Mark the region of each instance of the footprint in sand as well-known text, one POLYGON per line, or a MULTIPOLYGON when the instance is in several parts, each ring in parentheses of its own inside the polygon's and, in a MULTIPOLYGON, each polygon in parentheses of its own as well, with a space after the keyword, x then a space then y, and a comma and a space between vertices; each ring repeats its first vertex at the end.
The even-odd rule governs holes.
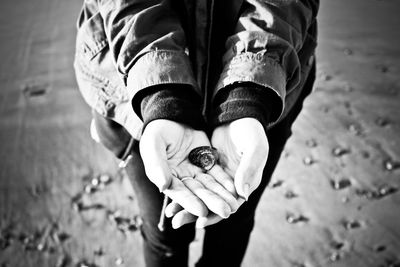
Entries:
POLYGON ((23 94, 29 97, 34 97, 41 96, 46 94, 48 90, 48 86, 44 84, 26 84, 22 89, 23 94))

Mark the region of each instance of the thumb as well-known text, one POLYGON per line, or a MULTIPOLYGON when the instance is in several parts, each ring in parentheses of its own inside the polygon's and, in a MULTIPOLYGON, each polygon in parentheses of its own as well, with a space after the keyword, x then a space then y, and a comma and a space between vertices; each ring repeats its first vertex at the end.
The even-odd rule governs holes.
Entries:
POLYGON ((166 147, 164 143, 161 139, 153 139, 151 140, 147 139, 141 140, 140 144, 140 151, 143 162, 145 168, 145 172, 150 181, 154 183, 158 188, 162 192, 170 187, 172 179, 172 174, 166 158, 166 147))
POLYGON ((247 201, 251 193, 258 187, 261 182, 263 170, 267 160, 267 156, 256 152, 246 151, 242 155, 238 168, 236 172, 234 181, 236 190, 239 196, 243 198, 247 201))

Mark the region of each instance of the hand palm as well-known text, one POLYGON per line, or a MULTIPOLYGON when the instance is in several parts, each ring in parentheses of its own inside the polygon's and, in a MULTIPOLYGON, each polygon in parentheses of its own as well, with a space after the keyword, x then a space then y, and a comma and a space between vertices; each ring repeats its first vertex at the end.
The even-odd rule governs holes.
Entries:
POLYGON ((166 142, 166 161, 170 168, 173 176, 180 179, 187 177, 195 177, 196 174, 202 173, 202 170, 190 163, 187 157, 191 150, 197 147, 202 146, 209 146, 210 142, 204 132, 189 130, 182 127, 177 127, 176 129, 170 128, 165 132, 164 139, 166 142))
MULTIPOLYGON (((235 191, 242 197, 237 200, 239 206, 244 203, 244 199, 247 199, 250 193, 257 188, 261 181, 263 168, 265 166, 268 154, 268 141, 262 126, 257 120, 250 118, 243 118, 228 124, 222 125, 216 128, 213 133, 211 140, 212 145, 218 150, 220 157, 219 167, 225 172, 234 183, 234 188, 228 191, 235 191)), ((169 217, 174 216, 173 223, 175 219, 178 226, 195 221, 198 227, 202 227, 216 223, 224 218, 212 213, 205 217, 198 218, 189 212, 184 210, 179 211, 175 204, 171 203, 167 213, 169 217)), ((215 171, 215 167, 209 171, 212 176, 215 171)))
POLYGON ((225 218, 230 214, 231 210, 230 206, 235 206, 236 202, 232 195, 220 185, 212 176, 204 174, 202 169, 191 164, 188 159, 188 154, 195 148, 201 146, 210 146, 209 140, 204 132, 194 130, 189 127, 167 120, 157 120, 148 124, 143 134, 140 144, 141 155, 145 166, 146 173, 150 180, 163 192, 189 212, 198 216, 206 216, 209 209, 225 218), (195 179, 188 179, 184 181, 183 178, 197 178, 195 179))

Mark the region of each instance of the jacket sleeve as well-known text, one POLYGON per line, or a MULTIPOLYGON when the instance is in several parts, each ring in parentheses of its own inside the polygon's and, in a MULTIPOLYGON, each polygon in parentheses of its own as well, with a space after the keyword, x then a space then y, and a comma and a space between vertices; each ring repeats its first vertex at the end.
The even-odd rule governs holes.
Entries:
POLYGON ((172 0, 104 0, 99 2, 99 9, 104 22, 105 31, 116 66, 125 81, 134 111, 144 121, 144 127, 153 120, 160 119, 167 119, 187 124, 194 128, 203 128, 203 119, 201 113, 201 94, 194 79, 189 58, 185 52, 186 46, 185 34, 180 22, 179 16, 175 11, 172 0))
MULTIPOLYGON (((235 33, 228 38, 225 44, 226 49, 223 59, 223 70, 214 93, 214 120, 215 124, 222 123, 228 119, 240 117, 239 109, 234 108, 229 111, 226 107, 236 107, 231 102, 241 103, 238 94, 228 94, 223 90, 236 90, 240 86, 241 95, 245 95, 247 105, 251 105, 251 101, 258 105, 263 102, 266 107, 258 109, 258 113, 266 113, 257 116, 265 118, 268 125, 276 123, 283 114, 285 107, 285 98, 299 83, 301 79, 301 64, 299 58, 299 54, 307 38, 316 38, 308 33, 310 26, 315 23, 319 4, 319 0, 246 0, 243 4, 236 28, 235 33), (260 93, 260 88, 269 91, 265 93, 260 93), (263 97, 261 101, 256 98, 263 97), (254 94, 251 90, 257 90, 254 94), (235 96, 235 98, 229 97, 229 95, 235 96)), ((247 116, 243 113, 242 117, 247 116)))
POLYGON ((182 84, 191 86, 182 86, 181 88, 189 88, 199 94, 195 80, 191 69, 191 65, 187 54, 185 53, 186 43, 184 31, 181 26, 179 17, 172 5, 173 0, 100 0, 98 3, 100 12, 104 22, 104 28, 117 69, 124 79, 126 85, 131 99, 135 97, 140 90, 162 84, 182 84))

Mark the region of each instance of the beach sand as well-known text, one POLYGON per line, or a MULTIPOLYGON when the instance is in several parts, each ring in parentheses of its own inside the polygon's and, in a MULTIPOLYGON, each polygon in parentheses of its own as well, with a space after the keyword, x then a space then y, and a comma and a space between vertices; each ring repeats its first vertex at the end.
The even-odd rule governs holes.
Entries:
MULTIPOLYGON (((303 267, 341 266, 346 267, 388 267, 400 266, 400 33, 400 4, 394 0, 322 0, 319 16, 319 44, 317 54, 318 73, 314 92, 305 102, 304 109, 293 127, 293 132, 269 187, 265 192, 257 212, 256 223, 244 261, 242 266, 303 267)), ((144 266, 141 251, 141 236, 137 229, 140 219, 137 215, 136 200, 130 184, 110 153, 89 138, 90 111, 77 89, 72 66, 75 35, 75 22, 82 1, 59 1, 51 0, 19 1, 2 0, 0 11, 0 88, 0 266, 26 267, 31 266, 144 266)), ((191 265, 199 258, 203 231, 199 231, 191 247, 191 265)))

